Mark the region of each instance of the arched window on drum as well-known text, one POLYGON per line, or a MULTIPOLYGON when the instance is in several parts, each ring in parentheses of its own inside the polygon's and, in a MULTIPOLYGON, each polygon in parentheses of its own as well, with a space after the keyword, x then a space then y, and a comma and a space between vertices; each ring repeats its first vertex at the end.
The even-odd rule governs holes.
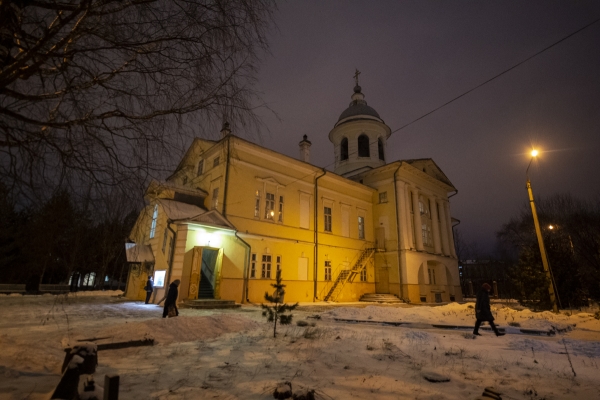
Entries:
POLYGON ((341 161, 349 159, 348 158, 348 140, 347 138, 343 138, 340 145, 340 159, 341 161))
POLYGON ((370 157, 370 153, 369 140, 368 136, 365 134, 361 134, 358 138, 358 156, 361 157, 370 157))

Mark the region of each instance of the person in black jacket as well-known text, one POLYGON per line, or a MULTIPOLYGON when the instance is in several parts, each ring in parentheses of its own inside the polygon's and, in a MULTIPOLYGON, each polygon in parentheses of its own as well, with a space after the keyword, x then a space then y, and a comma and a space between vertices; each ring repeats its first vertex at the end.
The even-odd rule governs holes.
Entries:
POLYGON ((484 283, 478 293, 475 307, 476 313, 476 322, 473 333, 474 335, 481 336, 478 331, 480 326, 483 321, 487 321, 490 325, 496 336, 503 336, 504 333, 499 332, 494 322, 494 318, 491 312, 489 294, 491 287, 488 283, 484 283))
POLYGON ((179 315, 178 310, 176 306, 176 302, 178 297, 178 287, 181 281, 177 279, 170 284, 168 292, 165 301, 163 313, 163 318, 166 318, 169 313, 169 308, 172 307, 174 308, 177 316, 179 315))
POLYGON ((151 295, 153 292, 153 280, 152 276, 149 276, 145 287, 144 288, 145 292, 146 290, 146 295, 145 304, 149 304, 149 302, 151 295))

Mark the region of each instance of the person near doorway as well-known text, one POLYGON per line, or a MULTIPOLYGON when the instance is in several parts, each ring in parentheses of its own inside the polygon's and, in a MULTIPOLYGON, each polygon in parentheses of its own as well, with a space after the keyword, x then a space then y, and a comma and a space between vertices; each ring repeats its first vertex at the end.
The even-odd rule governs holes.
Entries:
POLYGON ((151 295, 153 292, 153 277, 151 276, 149 276, 145 287, 144 288, 145 292, 146 290, 146 295, 145 304, 149 304, 150 299, 151 295))
POLYGON ((482 322, 487 321, 490 325, 496 336, 503 336, 504 334, 499 331, 494 323, 494 318, 491 312, 490 301, 489 294, 491 290, 491 286, 487 283, 484 283, 478 293, 475 307, 476 315, 476 322, 473 333, 474 335, 481 336, 478 331, 480 326, 482 322))
POLYGON ((165 301, 163 313, 163 318, 170 317, 179 316, 178 310, 176 306, 176 302, 178 297, 178 287, 180 283, 179 278, 170 284, 167 295, 165 301))

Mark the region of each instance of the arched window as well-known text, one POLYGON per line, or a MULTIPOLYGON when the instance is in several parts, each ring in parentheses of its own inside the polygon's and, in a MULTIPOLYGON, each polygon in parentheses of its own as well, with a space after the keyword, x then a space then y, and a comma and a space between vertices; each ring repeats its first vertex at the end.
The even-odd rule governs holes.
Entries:
POLYGON ((383 142, 381 138, 379 138, 378 141, 378 151, 379 159, 383 161, 385 160, 384 155, 384 149, 383 142))
POLYGON ((358 156, 361 157, 370 157, 369 139, 367 135, 363 134, 361 134, 358 138, 358 156))
POLYGON ((341 142, 340 153, 340 158, 342 161, 348 159, 348 140, 347 138, 343 138, 341 142))

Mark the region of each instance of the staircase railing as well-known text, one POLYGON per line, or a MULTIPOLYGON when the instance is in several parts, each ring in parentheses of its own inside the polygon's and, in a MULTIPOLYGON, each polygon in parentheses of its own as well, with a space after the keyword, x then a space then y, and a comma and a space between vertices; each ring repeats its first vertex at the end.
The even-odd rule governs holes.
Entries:
POLYGON ((331 284, 325 286, 322 292, 327 294, 323 297, 324 301, 335 301, 341 292, 347 282, 352 282, 355 278, 366 266, 368 260, 369 260, 376 250, 372 244, 367 244, 359 254, 353 262, 352 267, 348 269, 345 265, 340 266, 336 272, 338 271, 336 278, 331 284))

